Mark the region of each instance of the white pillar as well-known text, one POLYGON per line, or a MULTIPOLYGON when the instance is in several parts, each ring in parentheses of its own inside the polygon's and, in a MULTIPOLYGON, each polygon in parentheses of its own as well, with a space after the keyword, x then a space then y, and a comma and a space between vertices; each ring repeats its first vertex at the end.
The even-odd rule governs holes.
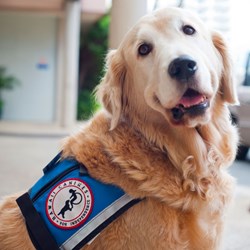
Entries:
POLYGON ((110 48, 117 48, 125 34, 138 20, 141 17, 147 13, 147 0, 113 0, 112 2, 111 17, 110 31, 109 44, 110 48))
POLYGON ((81 6, 81 2, 78 0, 67 0, 66 3, 65 21, 64 26, 64 42, 63 65, 63 82, 62 97, 63 97, 61 101, 62 107, 61 119, 60 124, 66 127, 70 126, 74 124, 76 120, 77 104, 78 76, 79 60, 79 48, 80 26, 81 6))

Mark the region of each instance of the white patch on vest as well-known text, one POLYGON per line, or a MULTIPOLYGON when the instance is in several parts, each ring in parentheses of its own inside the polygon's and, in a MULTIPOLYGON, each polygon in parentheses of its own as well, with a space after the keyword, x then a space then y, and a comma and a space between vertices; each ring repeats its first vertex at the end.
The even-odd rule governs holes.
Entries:
POLYGON ((83 181, 79 179, 73 178, 71 179, 67 179, 61 182, 54 187, 49 194, 46 201, 46 213, 48 217, 52 224, 62 229, 70 229, 75 228, 81 225, 86 221, 92 210, 93 206, 93 198, 92 193, 88 185, 83 181))

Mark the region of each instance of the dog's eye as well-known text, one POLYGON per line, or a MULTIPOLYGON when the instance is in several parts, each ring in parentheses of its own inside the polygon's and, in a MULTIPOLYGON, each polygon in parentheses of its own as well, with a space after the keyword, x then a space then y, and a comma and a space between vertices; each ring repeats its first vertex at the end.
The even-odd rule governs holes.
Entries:
POLYGON ((152 50, 152 45, 151 45, 147 43, 144 43, 140 45, 138 49, 138 51, 139 55, 144 56, 148 55, 152 50))
POLYGON ((193 35, 196 31, 192 26, 188 25, 184 25, 182 28, 183 32, 187 35, 193 35))

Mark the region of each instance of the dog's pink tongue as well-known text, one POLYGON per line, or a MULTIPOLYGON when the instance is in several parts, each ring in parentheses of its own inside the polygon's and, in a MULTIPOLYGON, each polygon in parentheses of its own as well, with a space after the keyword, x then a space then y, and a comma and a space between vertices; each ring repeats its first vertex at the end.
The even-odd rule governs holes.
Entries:
POLYGON ((200 104, 204 100, 204 96, 197 92, 193 91, 187 91, 180 100, 179 105, 183 105, 186 108, 196 105, 200 104))

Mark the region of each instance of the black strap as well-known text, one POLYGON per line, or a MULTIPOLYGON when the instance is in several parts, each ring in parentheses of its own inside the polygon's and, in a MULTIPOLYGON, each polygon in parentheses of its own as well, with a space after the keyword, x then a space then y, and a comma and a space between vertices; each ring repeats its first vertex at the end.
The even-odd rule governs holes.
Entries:
POLYGON ((45 166, 43 170, 44 174, 45 174, 53 168, 54 168, 56 164, 57 164, 61 157, 62 151, 60 152, 48 163, 46 167, 45 166))
POLYGON ((28 193, 25 193, 16 200, 17 203, 26 221, 27 228, 31 239, 33 244, 37 250, 55 250, 59 249, 59 248, 56 242, 48 230, 41 217, 34 207, 32 202, 28 193))

